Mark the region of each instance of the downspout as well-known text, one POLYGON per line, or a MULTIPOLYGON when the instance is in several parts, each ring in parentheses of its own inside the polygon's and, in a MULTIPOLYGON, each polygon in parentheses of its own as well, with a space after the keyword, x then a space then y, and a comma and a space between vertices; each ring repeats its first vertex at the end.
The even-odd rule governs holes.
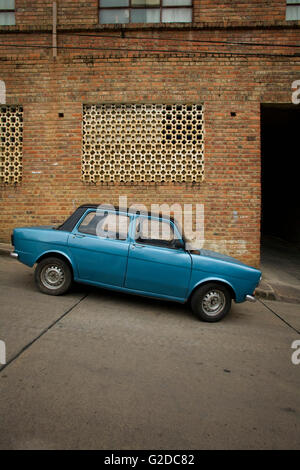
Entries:
POLYGON ((56 59, 57 55, 57 2, 53 2, 53 15, 52 34, 52 42, 53 58, 56 59))

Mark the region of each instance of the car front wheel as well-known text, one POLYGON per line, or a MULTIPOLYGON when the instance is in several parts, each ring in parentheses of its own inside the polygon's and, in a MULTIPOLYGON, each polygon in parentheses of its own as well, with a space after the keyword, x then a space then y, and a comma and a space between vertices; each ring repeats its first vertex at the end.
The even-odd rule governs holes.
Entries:
POLYGON ((216 322, 220 320, 226 316, 230 310, 231 306, 231 295, 228 289, 224 286, 220 284, 214 283, 209 283, 199 287, 193 294, 191 300, 191 306, 194 313, 202 320, 208 322, 216 322))
POLYGON ((51 295, 60 295, 65 293, 69 288, 72 282, 72 277, 71 270, 69 266, 66 262, 61 259, 53 257, 48 257, 39 262, 35 270, 35 281, 37 286, 41 292, 51 295))

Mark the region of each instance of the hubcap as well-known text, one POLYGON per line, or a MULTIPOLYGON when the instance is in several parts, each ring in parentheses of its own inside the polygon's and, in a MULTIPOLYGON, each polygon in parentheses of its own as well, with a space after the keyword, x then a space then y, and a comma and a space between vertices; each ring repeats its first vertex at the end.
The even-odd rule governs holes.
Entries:
POLYGON ((219 290, 215 289, 208 292, 207 292, 202 301, 202 308, 205 313, 210 316, 215 316, 219 314, 223 309, 225 305, 225 296, 223 292, 219 290))
POLYGON ((41 276, 41 281, 44 286, 49 289, 56 289, 60 288, 63 284, 65 280, 64 272, 61 266, 57 265, 47 265, 42 269, 41 276))

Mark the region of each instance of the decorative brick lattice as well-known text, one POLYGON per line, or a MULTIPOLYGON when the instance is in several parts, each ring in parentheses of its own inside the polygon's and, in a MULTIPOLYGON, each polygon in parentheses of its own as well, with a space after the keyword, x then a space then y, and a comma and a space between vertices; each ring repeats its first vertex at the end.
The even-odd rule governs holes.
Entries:
POLYGON ((203 109, 202 105, 175 104, 171 105, 163 104, 104 104, 100 105, 83 105, 83 136, 82 179, 87 182, 129 182, 133 183, 140 182, 201 182, 204 174, 203 151, 203 109))
POLYGON ((2 105, 0 108, 0 183, 17 183, 21 182, 22 176, 22 157, 23 135, 23 108, 20 106, 10 106, 2 105))

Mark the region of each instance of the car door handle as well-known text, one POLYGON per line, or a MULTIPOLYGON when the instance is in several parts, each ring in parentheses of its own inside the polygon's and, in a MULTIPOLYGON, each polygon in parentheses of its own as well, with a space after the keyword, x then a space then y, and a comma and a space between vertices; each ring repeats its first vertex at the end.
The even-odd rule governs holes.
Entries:
POLYGON ((78 238, 83 238, 86 236, 81 234, 80 234, 76 234, 72 237, 75 238, 75 237, 78 238))
POLYGON ((144 245, 141 245, 133 244, 131 248, 133 249, 138 248, 139 249, 144 248, 144 245))

